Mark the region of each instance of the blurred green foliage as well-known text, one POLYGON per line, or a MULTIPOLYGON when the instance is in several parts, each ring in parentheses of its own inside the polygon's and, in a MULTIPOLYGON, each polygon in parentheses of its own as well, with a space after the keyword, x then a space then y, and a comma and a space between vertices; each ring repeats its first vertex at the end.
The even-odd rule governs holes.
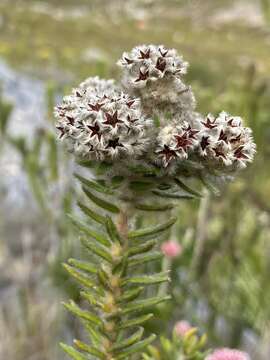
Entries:
POLYGON ((11 113, 13 109, 13 105, 9 102, 3 99, 1 90, 0 93, 0 136, 3 138, 6 133, 7 128, 8 124, 8 121, 11 115, 11 113))

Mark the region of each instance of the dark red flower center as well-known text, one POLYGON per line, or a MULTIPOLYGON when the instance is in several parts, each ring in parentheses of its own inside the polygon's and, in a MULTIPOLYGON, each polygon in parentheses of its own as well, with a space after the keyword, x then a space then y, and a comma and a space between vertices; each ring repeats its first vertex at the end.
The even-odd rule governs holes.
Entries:
POLYGON ((244 147, 245 146, 240 146, 239 148, 235 150, 234 155, 237 159, 248 159, 248 157, 243 153, 244 147))
POLYGON ((106 112, 105 114, 106 120, 104 123, 104 124, 109 125, 113 127, 115 127, 117 124, 122 123, 124 122, 118 118, 118 113, 116 110, 112 116, 111 114, 106 112))
POLYGON ((139 76, 135 81, 136 82, 148 80, 146 79, 149 77, 149 73, 148 69, 144 74, 140 69, 139 76))
POLYGON ((124 147, 124 145, 120 143, 119 142, 119 138, 114 138, 116 139, 109 140, 108 144, 107 144, 106 148, 113 148, 115 149, 117 147, 124 147))
POLYGON ((192 139, 189 138, 187 133, 182 134, 184 135, 176 135, 175 137, 177 144, 177 148, 181 148, 185 150, 185 152, 188 148, 188 147, 192 145, 192 139))
POLYGON ((206 127, 210 129, 216 128, 217 126, 217 124, 215 124, 216 119, 213 120, 213 121, 208 117, 207 116, 206 122, 202 122, 202 124, 206 127))

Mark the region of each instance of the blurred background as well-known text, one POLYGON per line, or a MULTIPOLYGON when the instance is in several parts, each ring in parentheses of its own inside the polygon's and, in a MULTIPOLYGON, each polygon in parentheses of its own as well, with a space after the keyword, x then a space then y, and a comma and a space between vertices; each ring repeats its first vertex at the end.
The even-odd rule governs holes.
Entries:
POLYGON ((60 339, 69 342, 80 331, 78 325, 63 309, 60 302, 69 297, 77 298, 78 290, 62 269, 61 263, 70 256, 80 256, 81 248, 65 215, 73 209, 75 188, 72 180, 73 164, 68 155, 57 145, 54 132, 52 108, 63 94, 88 76, 119 77, 115 63, 124 51, 143 43, 163 44, 168 47, 175 47, 191 64, 185 81, 191 84, 198 101, 198 110, 205 114, 224 110, 242 116, 253 131, 258 150, 254 163, 232 183, 222 188, 219 195, 207 195, 201 202, 183 203, 179 209, 179 219, 175 236, 185 250, 173 263, 171 291, 173 295, 173 301, 157 313, 159 319, 148 325, 160 333, 169 334, 175 322, 184 318, 208 334, 210 347, 228 346, 241 348, 249 352, 253 360, 270 360, 270 162, 270 0, 76 0, 0 0, 0 301, 0 358, 12 360, 35 360, 66 359, 57 346, 60 339))

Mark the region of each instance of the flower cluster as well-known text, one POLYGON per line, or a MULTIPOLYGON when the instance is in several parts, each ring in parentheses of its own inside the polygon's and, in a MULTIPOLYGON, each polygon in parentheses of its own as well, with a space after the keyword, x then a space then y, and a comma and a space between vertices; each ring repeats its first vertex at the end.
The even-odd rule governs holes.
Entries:
POLYGON ((116 160, 115 164, 117 170, 126 168, 118 160, 132 160, 141 161, 144 165, 157 166, 169 174, 176 173, 181 162, 189 160, 196 161, 207 170, 219 170, 220 174, 234 171, 244 167, 253 160, 256 148, 249 128, 243 126, 243 120, 239 117, 235 117, 223 112, 216 117, 209 115, 205 118, 195 111, 196 102, 191 88, 183 83, 182 78, 187 69, 187 64, 177 53, 175 49, 167 49, 163 46, 143 45, 134 48, 130 53, 124 53, 118 63, 123 71, 122 85, 116 86, 114 80, 102 80, 97 77, 88 79, 75 88, 71 95, 65 97, 62 104, 56 107, 55 114, 60 138, 65 140, 73 152, 82 157, 102 161, 107 159, 116 160))
POLYGON ((156 81, 156 80, 168 77, 180 78, 182 74, 186 74, 188 63, 183 60, 183 58, 178 55, 176 49, 167 49, 163 46, 145 45, 134 47, 130 53, 124 52, 122 59, 118 61, 119 65, 124 68, 128 85, 135 88, 141 88, 146 86, 148 82, 156 81))
POLYGON ((192 151, 196 146, 198 142, 197 137, 199 131, 192 127, 186 122, 180 125, 176 124, 168 125, 163 128, 159 133, 157 140, 158 142, 158 146, 156 151, 157 157, 161 160, 164 167, 166 167, 175 160, 179 159, 180 160, 187 159, 190 151, 192 151))
POLYGON ((201 121, 201 130, 199 134, 199 153, 201 156, 209 161, 213 161, 224 166, 234 166, 237 168, 244 168, 248 162, 252 162, 256 148, 251 135, 251 131, 249 128, 243 127, 241 118, 231 116, 225 112, 221 112, 217 117, 208 114, 207 118, 201 121))
POLYGON ((150 120, 145 118, 141 111, 140 100, 132 97, 117 90, 111 81, 107 81, 96 79, 89 79, 84 82, 76 89, 74 89, 72 95, 64 98, 62 104, 56 107, 55 111, 55 115, 58 121, 56 126, 59 131, 59 137, 66 140, 70 148, 76 154, 85 158, 100 160, 122 157, 138 156, 143 152, 148 141, 147 130, 151 124, 150 120))
POLYGON ((118 62, 123 70, 123 75, 122 82, 124 87, 141 98, 143 107, 145 112, 152 115, 159 115, 164 111, 172 116, 184 114, 195 109, 196 103, 195 98, 190 87, 185 85, 182 81, 182 75, 186 73, 188 64, 177 53, 175 49, 166 49, 164 46, 144 45, 136 47, 129 53, 124 53, 122 57, 118 62))
POLYGON ((227 348, 223 348, 225 349, 220 349, 216 350, 210 355, 205 359, 207 360, 250 360, 250 358, 248 354, 244 352, 227 348))

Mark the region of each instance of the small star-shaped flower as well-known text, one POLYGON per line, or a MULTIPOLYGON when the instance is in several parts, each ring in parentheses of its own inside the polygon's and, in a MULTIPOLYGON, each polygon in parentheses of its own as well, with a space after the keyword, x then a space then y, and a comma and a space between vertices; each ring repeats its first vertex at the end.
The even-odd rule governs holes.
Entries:
POLYGON ((68 121, 68 124, 73 125, 74 125, 75 121, 73 117, 67 115, 66 117, 68 121))
POLYGON ((190 125, 184 130, 188 132, 188 134, 189 138, 194 139, 196 139, 196 135, 200 132, 198 130, 194 129, 192 129, 190 125))
POLYGON ((122 120, 118 119, 118 113, 116 110, 112 116, 111 114, 106 112, 105 114, 106 120, 104 123, 105 125, 109 125, 113 127, 114 127, 118 124, 123 122, 122 120))
POLYGON ((129 101, 125 104, 130 108, 135 102, 135 100, 130 100, 132 101, 129 101))
POLYGON ((127 119, 129 123, 134 123, 139 120, 138 118, 132 119, 130 115, 127 115, 127 119))
POLYGON ((101 139, 100 128, 98 124, 96 122, 93 126, 89 125, 87 125, 88 129, 91 130, 91 134, 90 136, 91 138, 95 136, 96 134, 99 140, 101 139))
POLYGON ((175 135, 176 144, 176 148, 181 148, 185 151, 187 151, 188 147, 190 147, 192 144, 192 140, 189 138, 187 133, 182 134, 184 135, 175 135))
POLYGON ((126 57, 124 57, 125 62, 126 60, 127 65, 129 65, 133 64, 134 61, 126 57))
POLYGON ((176 152, 173 150, 168 147, 170 146, 165 145, 164 146, 163 150, 162 150, 156 153, 159 155, 163 157, 164 157, 166 166, 168 165, 171 160, 177 156, 176 152))
POLYGON ((223 130, 221 130, 218 141, 225 141, 223 142, 228 143, 228 137, 227 136, 223 130))
POLYGON ((165 68, 166 68, 166 60, 164 58, 160 57, 157 60, 156 67, 159 71, 164 72, 165 68))
POLYGON ((148 69, 144 74, 140 69, 139 77, 134 81, 136 82, 148 80, 146 79, 149 77, 149 73, 148 69))
POLYGON ((59 139, 62 139, 65 134, 65 130, 64 129, 62 126, 56 126, 56 129, 60 131, 59 139))
POLYGON ((160 47, 159 50, 159 51, 162 57, 166 57, 166 56, 168 53, 168 49, 165 49, 165 51, 163 53, 160 47))
POLYGON ((207 116, 206 122, 202 122, 202 124, 206 127, 210 129, 216 128, 217 126, 217 124, 215 124, 216 119, 213 120, 213 121, 208 117, 207 116))
POLYGON ((109 140, 107 145, 106 148, 106 149, 111 148, 115 149, 117 147, 124 147, 124 145, 120 143, 119 142, 119 138, 115 138, 117 139, 109 140))
POLYGON ((211 145, 210 144, 209 139, 209 137, 203 136, 201 140, 200 145, 203 151, 204 150, 205 150, 207 146, 211 145))
POLYGON ((98 103, 94 104, 90 104, 89 102, 88 106, 92 109, 91 110, 98 112, 104 104, 98 103))
POLYGON ((226 159, 226 155, 220 150, 217 148, 212 149, 214 150, 215 154, 217 157, 221 157, 225 159, 226 159))
POLYGON ((234 118, 232 118, 226 123, 230 126, 233 127, 237 127, 238 125, 237 124, 235 125, 233 124, 234 118))
POLYGON ((248 159, 248 155, 247 157, 243 152, 244 148, 244 146, 240 146, 239 148, 234 151, 234 156, 238 159, 248 159))
POLYGON ((144 51, 140 50, 140 55, 139 59, 149 59, 150 57, 150 48, 149 48, 145 51, 147 52, 142 52, 144 51))
POLYGON ((230 143, 235 143, 240 141, 241 139, 241 135, 240 133, 237 137, 230 140, 230 143))

